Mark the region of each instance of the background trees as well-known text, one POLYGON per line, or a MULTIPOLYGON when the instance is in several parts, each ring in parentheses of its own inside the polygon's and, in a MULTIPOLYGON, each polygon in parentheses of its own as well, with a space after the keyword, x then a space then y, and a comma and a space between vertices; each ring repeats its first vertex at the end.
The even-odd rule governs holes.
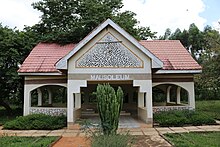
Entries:
POLYGON ((4 106, 9 113, 10 113, 11 109, 9 105, 8 104, 9 102, 22 103, 22 99, 21 96, 23 92, 22 89, 23 85, 23 81, 21 77, 19 77, 17 73, 18 67, 18 63, 21 63, 25 58, 28 54, 30 50, 36 43, 36 41, 30 32, 20 31, 6 27, 3 27, 0 23, 0 77, 0 106, 4 106))
POLYGON ((42 14, 41 19, 39 23, 29 28, 34 32, 35 32, 42 37, 40 41, 53 42, 64 44, 72 42, 78 43, 81 40, 96 27, 102 22, 108 18, 110 18, 117 23, 129 33, 135 37, 135 38, 140 39, 155 38, 155 32, 151 32, 149 27, 138 27, 139 22, 134 17, 136 14, 130 11, 121 12, 121 8, 123 7, 122 0, 62 0, 43 0, 39 2, 33 3, 33 8, 43 13, 42 14))
POLYGON ((200 31, 196 25, 195 24, 191 24, 188 30, 185 30, 181 31, 178 27, 174 33, 171 33, 171 30, 169 29, 166 30, 164 35, 159 37, 159 39, 161 39, 180 40, 181 42, 184 46, 198 62, 201 66, 202 66, 203 70, 202 74, 196 75, 195 78, 195 82, 196 98, 199 99, 220 99, 220 63, 220 36, 219 32, 209 26, 206 26, 203 31, 200 31))

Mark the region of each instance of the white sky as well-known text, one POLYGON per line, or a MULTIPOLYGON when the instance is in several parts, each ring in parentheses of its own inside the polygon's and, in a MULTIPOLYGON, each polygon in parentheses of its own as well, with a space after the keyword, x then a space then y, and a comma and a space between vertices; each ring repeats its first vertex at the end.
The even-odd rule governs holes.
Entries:
MULTIPOLYGON (((203 18, 200 14, 204 12, 207 7, 202 0, 123 0, 124 6, 123 10, 129 10, 134 12, 138 15, 136 17, 140 22, 140 26, 150 26, 152 31, 158 32, 158 35, 163 35, 166 28, 170 28, 174 32, 176 28, 184 29, 188 29, 189 25, 192 23, 194 23, 202 30, 208 21, 209 25, 218 26, 217 20, 213 22, 209 22, 208 18, 203 18)), ((2 22, 3 26, 6 25, 12 28, 16 27, 19 29, 23 29, 24 25, 30 26, 37 23, 40 19, 40 12, 32 8, 31 3, 39 0, 0 0, 0 22, 2 22)), ((220 21, 220 16, 218 18, 220 21)))

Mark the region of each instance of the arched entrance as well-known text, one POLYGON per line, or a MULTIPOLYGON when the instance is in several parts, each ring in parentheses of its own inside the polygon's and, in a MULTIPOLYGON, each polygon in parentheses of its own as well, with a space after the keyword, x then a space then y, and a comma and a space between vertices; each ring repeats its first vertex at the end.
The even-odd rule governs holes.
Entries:
POLYGON ((177 110, 194 109, 195 107, 194 90, 194 86, 192 83, 176 82, 170 82, 168 83, 153 83, 153 90, 152 88, 153 93, 152 98, 153 96, 153 111, 154 113, 160 111, 177 110))
POLYGON ((51 115, 67 115, 67 91, 66 84, 26 84, 25 87, 25 98, 26 100, 24 102, 24 115, 26 115, 36 113, 41 113, 51 115))

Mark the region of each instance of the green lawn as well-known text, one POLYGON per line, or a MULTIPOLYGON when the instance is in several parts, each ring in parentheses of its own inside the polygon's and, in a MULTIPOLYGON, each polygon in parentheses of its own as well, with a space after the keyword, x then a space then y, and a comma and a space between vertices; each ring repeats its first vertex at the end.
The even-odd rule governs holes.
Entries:
POLYGON ((210 100, 208 101, 196 101, 196 111, 199 111, 209 115, 210 116, 215 119, 220 120, 220 100, 210 100))
POLYGON ((220 147, 220 132, 202 132, 204 133, 196 132, 190 132, 190 133, 172 134, 165 134, 166 139, 167 139, 175 145, 173 146, 180 147, 220 147))
POLYGON ((25 137, 9 136, 3 136, 5 137, 0 137, 0 146, 3 147, 47 147, 53 142, 57 139, 59 138, 57 137, 25 137))

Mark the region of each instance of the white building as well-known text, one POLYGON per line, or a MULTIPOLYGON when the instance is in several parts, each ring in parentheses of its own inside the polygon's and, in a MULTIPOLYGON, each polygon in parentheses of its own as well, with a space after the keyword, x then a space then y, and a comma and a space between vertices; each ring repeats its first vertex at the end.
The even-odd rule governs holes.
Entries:
POLYGON ((67 115, 68 126, 71 126, 86 110, 94 110, 94 113, 98 113, 96 109, 94 96, 91 94, 96 88, 97 84, 102 83, 109 83, 114 87, 121 86, 125 94, 124 101, 123 110, 132 116, 137 116, 146 123, 152 125, 153 119, 153 112, 174 109, 195 109, 195 103, 193 75, 201 72, 201 68, 179 41, 175 40, 170 40, 138 41, 135 39, 119 26, 109 19, 95 29, 78 44, 70 44, 63 46, 52 43, 39 43, 31 52, 18 71, 18 74, 25 77, 24 87, 24 115, 35 113, 44 113, 52 115, 56 115, 63 114, 67 115))

